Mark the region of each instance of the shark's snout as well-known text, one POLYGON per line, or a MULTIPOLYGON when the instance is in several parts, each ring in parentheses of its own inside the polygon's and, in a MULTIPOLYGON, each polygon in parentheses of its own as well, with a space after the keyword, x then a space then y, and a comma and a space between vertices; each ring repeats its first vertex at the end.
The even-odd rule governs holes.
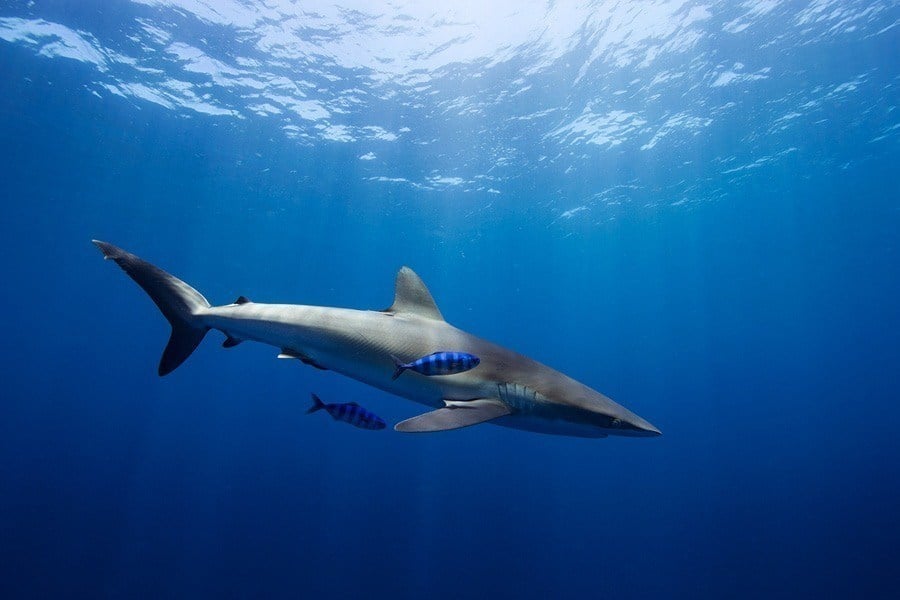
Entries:
POLYGON ((637 416, 636 418, 623 421, 624 429, 628 430, 629 435, 641 437, 655 437, 661 435, 661 431, 657 428, 645 420, 637 416))
POLYGON ((643 425, 635 426, 635 431, 640 432, 636 435, 647 437, 654 437, 662 435, 661 431, 657 428, 649 423, 644 421, 643 425))
POLYGON ((631 414, 631 415, 615 417, 604 416, 602 426, 615 432, 615 435, 634 437, 655 437, 661 435, 661 431, 657 428, 639 416, 631 414))

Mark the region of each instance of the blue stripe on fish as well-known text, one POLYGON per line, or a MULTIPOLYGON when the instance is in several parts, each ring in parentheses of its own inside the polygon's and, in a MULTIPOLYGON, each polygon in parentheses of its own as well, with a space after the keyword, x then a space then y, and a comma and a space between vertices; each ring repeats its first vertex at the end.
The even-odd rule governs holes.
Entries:
POLYGON ((386 425, 384 421, 378 416, 362 407, 355 402, 347 403, 343 403, 327 404, 323 402, 314 394, 312 394, 313 406, 307 410, 307 413, 315 412, 321 409, 325 409, 335 420, 343 421, 360 428, 376 430, 384 429, 386 425))
POLYGON ((395 364, 395 371, 391 379, 397 379, 404 370, 412 370, 426 376, 439 375, 449 375, 464 372, 476 367, 480 363, 480 359, 474 355, 462 352, 448 351, 439 351, 423 357, 406 364, 396 357, 392 356, 395 364))

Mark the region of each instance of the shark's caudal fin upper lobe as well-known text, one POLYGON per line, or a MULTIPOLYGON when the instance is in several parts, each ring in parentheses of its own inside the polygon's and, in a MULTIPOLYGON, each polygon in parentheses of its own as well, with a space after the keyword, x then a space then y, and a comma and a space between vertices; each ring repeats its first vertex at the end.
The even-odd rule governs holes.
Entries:
POLYGON ((184 282, 134 255, 106 242, 93 240, 106 259, 114 260, 128 275, 144 289, 171 324, 172 330, 170 339, 163 353, 158 370, 160 376, 168 374, 180 365, 200 343, 208 329, 198 316, 199 312, 211 306, 200 293, 184 282))

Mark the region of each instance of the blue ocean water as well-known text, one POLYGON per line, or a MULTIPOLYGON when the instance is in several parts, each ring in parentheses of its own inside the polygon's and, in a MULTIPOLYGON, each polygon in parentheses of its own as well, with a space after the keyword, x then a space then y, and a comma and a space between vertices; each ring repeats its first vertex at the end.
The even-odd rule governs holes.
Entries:
POLYGON ((359 2, 299 6, 282 0, 0 3, 0 191, 4 386, 0 408, 0 595, 5 598, 318 597, 887 598, 896 594, 900 503, 900 369, 900 189, 896 180, 900 139, 900 10, 896 2, 846 2, 463 3, 449 7, 359 2), (254 300, 380 309, 391 303, 396 269, 408 264, 422 276, 450 323, 544 362, 603 392, 663 430, 659 439, 582 439, 526 433, 487 424, 432 436, 361 430, 306 412, 313 390, 327 402, 358 402, 393 424, 424 408, 334 374, 275 359, 276 349, 249 343, 224 351, 213 333, 181 368, 163 379, 155 374, 169 326, 140 289, 97 253, 91 238, 112 241, 185 279, 216 304, 244 295, 254 300))

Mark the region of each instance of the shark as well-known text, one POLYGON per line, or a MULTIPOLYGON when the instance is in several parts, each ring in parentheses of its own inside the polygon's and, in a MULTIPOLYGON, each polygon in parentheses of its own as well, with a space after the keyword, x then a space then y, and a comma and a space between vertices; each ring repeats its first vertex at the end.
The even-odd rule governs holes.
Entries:
POLYGON ((650 437, 662 435, 659 429, 606 396, 560 372, 523 355, 454 327, 446 321, 421 277, 405 265, 397 272, 393 304, 381 311, 306 305, 257 303, 242 296, 231 304, 212 306, 201 293, 183 281, 131 253, 109 243, 93 239, 105 258, 113 261, 145 291, 171 324, 171 334, 158 366, 159 376, 170 374, 188 358, 212 328, 225 333, 224 347, 231 348, 248 340, 277 347, 279 358, 297 360, 314 368, 336 372, 392 394, 429 406, 432 410, 397 423, 395 431, 417 433, 451 430, 486 423, 533 432, 589 438, 603 438, 609 436, 650 437), (397 359, 409 362, 442 349, 465 352, 481 358, 477 367, 461 373, 428 376, 411 372, 393 380, 397 359))

